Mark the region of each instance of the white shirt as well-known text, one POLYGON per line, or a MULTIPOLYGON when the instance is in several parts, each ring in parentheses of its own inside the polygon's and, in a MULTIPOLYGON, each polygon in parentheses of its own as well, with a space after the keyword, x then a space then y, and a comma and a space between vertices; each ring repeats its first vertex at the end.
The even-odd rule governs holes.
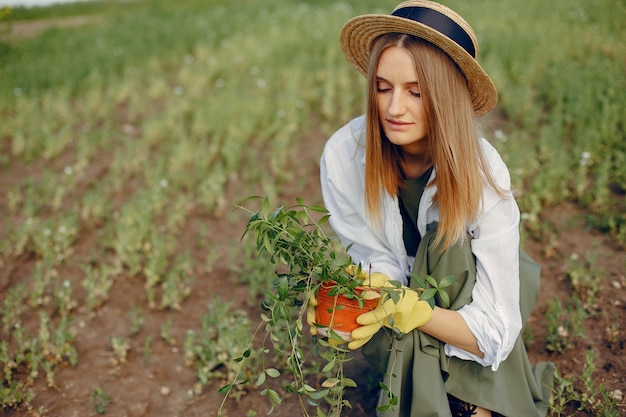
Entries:
MULTIPOLYGON (((510 191, 510 178, 508 170, 498 153, 486 140, 482 138, 481 147, 494 179, 505 194, 505 198, 488 186, 483 187, 482 203, 475 223, 466 225, 471 238, 471 248, 476 260, 476 283, 472 292, 472 302, 458 310, 477 339, 483 358, 457 347, 445 344, 446 355, 477 362, 495 370, 511 351, 522 326, 519 299, 519 209, 510 191)), ((320 174, 324 203, 330 214, 330 223, 345 247, 351 246, 349 252, 353 262, 383 273, 406 285, 415 259, 407 255, 403 239, 403 227, 397 197, 385 193, 382 203, 383 226, 375 229, 371 227, 366 213, 364 192, 365 146, 365 116, 353 120, 336 132, 326 143, 321 160, 320 174)), ((417 229, 422 237, 426 232, 426 225, 439 221, 439 209, 433 203, 436 186, 425 188, 419 205, 417 229)), ((434 169, 430 181, 437 175, 434 169)))

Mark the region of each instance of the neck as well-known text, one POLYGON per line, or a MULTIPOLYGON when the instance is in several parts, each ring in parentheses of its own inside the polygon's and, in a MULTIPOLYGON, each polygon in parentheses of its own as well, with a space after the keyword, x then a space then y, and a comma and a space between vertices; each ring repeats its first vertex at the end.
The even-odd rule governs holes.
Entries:
POLYGON ((410 150, 403 146, 402 152, 401 165, 405 178, 406 179, 414 179, 419 177, 425 173, 432 165, 432 159, 430 150, 427 141, 420 141, 413 144, 410 150))
POLYGON ((414 179, 419 177, 423 175, 432 165, 432 160, 429 156, 423 155, 419 156, 411 155, 404 155, 401 162, 402 170, 404 174, 405 179, 414 179))

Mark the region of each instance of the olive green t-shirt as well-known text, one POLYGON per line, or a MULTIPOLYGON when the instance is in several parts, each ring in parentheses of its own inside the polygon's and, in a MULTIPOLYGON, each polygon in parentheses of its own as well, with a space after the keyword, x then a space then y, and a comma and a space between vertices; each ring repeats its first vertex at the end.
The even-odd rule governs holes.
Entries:
POLYGON ((418 210, 420 201, 425 188, 431 175, 432 167, 423 174, 417 178, 409 180, 404 180, 404 186, 400 187, 398 195, 400 211, 403 219, 403 239, 408 256, 415 256, 421 239, 417 227, 418 210))

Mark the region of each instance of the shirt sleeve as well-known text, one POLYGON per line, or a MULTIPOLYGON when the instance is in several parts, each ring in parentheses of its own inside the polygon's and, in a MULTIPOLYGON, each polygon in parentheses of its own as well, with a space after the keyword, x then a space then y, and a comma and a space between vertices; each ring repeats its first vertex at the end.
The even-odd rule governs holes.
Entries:
POLYGON ((483 198, 483 210, 476 225, 472 229, 471 247, 476 260, 476 282, 472 294, 472 302, 458 310, 477 339, 479 349, 484 353, 482 358, 451 345, 445 347, 447 355, 475 361, 485 366, 490 366, 495 371, 511 352, 522 327, 519 297, 519 221, 520 217, 519 208, 509 190, 510 184, 508 172, 501 160, 494 173, 499 184, 508 195, 502 196, 490 188, 486 189, 483 198))
MULTIPOLYGON (((357 151, 354 137, 345 137, 345 132, 339 131, 327 143, 321 158, 320 167, 320 176, 322 193, 325 206, 331 215, 329 220, 333 229, 349 252, 353 262, 373 271, 384 273, 393 279, 405 283, 407 272, 402 269, 402 263, 395 257, 386 240, 384 231, 388 224, 381 226, 381 230, 377 232, 369 223, 364 207, 363 162, 363 154, 357 151)), ((401 224, 389 226, 401 228, 401 224)))

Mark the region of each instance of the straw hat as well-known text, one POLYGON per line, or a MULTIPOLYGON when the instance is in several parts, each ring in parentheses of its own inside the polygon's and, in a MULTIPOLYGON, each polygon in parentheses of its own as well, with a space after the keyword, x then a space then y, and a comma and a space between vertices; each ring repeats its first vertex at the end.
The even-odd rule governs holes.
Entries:
POLYGON ((489 77, 476 60, 478 45, 474 31, 460 15, 445 6, 431 1, 421 0, 411 0, 400 3, 390 15, 382 14, 371 14, 354 17, 345 24, 341 32, 340 41, 344 54, 360 73, 367 77, 371 46, 375 39, 384 34, 396 32, 409 34, 428 41, 443 50, 458 66, 467 80, 476 116, 482 116, 494 108, 498 99, 497 90, 489 77))

